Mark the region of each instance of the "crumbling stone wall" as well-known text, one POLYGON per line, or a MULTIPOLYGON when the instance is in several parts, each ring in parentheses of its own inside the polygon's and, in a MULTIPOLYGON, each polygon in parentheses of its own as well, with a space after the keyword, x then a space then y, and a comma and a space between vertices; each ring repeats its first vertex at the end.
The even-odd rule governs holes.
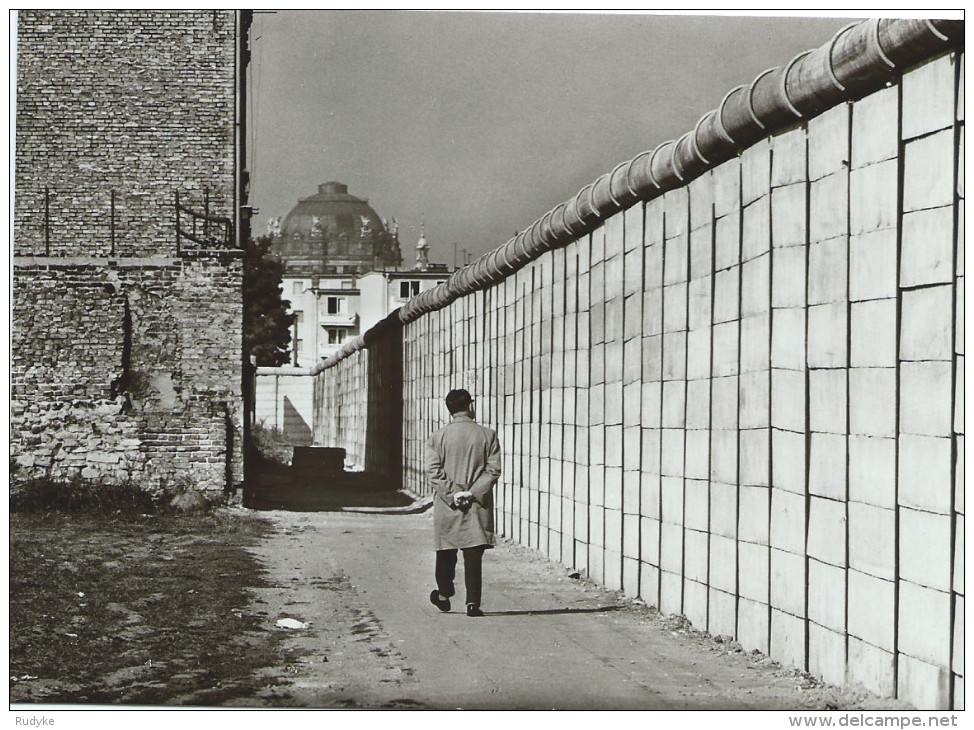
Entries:
MULTIPOLYGON (((224 490, 242 481, 242 406, 241 397, 242 257, 230 225, 202 244, 176 237, 176 194, 188 207, 232 220, 241 192, 237 190, 238 132, 242 67, 246 56, 244 16, 233 10, 35 10, 18 12, 12 346, 11 461, 13 482, 44 476, 59 478, 81 477, 117 483, 132 479, 148 487, 179 481, 203 490, 224 490)), ((185 216, 184 228, 193 231, 192 216, 185 216)))

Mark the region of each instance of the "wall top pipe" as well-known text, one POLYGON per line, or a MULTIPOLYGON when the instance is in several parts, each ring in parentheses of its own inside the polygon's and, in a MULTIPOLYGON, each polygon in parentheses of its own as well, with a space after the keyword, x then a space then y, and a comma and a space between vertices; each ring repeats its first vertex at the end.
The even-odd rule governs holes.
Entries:
POLYGON ((845 26, 821 47, 800 53, 783 66, 768 69, 749 83, 729 91, 715 110, 708 111, 688 133, 618 165, 586 186, 569 200, 556 206, 523 232, 494 251, 476 275, 458 276, 406 304, 398 313, 401 323, 408 323, 463 296, 496 284, 549 248, 563 245, 597 227, 603 219, 642 200, 646 201, 681 186, 786 125, 811 118, 844 101, 853 100, 877 90, 911 66, 952 49, 964 47, 964 21, 912 19, 872 19, 845 26))

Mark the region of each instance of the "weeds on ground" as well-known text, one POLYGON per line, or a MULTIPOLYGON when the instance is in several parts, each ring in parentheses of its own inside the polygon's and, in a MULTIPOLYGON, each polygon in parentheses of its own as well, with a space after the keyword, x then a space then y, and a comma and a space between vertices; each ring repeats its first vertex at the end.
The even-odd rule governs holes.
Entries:
POLYGON ((39 484, 12 496, 10 527, 10 702, 35 702, 164 705, 217 705, 231 699, 251 697, 267 680, 255 679, 258 668, 278 665, 281 654, 279 635, 269 629, 266 617, 247 609, 252 597, 248 589, 265 585, 261 567, 246 548, 271 529, 270 523, 243 511, 210 506, 179 513, 172 505, 172 493, 149 495, 125 488, 72 484, 39 484))

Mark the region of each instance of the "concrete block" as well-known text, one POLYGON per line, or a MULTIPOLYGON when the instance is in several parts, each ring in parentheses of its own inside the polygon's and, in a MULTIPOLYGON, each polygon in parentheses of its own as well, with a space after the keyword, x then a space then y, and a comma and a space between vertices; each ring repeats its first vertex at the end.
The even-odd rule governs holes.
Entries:
POLYGON ((709 528, 713 534, 735 539, 737 533, 738 497, 738 487, 732 484, 717 482, 711 482, 709 500, 710 519, 709 528))
POLYGON ((955 474, 954 485, 954 494, 955 510, 960 513, 964 514, 965 508, 964 489, 965 481, 964 476, 965 472, 964 468, 965 460, 964 456, 965 452, 965 438, 962 434, 956 437, 956 448, 954 454, 954 461, 955 474))
POLYGON ((640 533, 640 542, 641 560, 650 564, 657 566, 659 565, 660 527, 660 520, 647 517, 640 517, 639 525, 640 533))
POLYGON ((684 509, 684 478, 663 476, 661 480, 661 506, 662 522, 682 526, 684 509))
POLYGON ((908 213, 903 216, 903 228, 900 267, 900 285, 904 287, 917 286, 951 282, 954 272, 954 245, 953 212, 952 206, 947 206, 908 213))
POLYGON ((605 584, 605 565, 604 561, 605 555, 605 550, 603 546, 595 544, 590 544, 587 551, 588 561, 588 569, 589 577, 597 583, 605 584))
POLYGON ((807 585, 807 578, 805 568, 805 557, 771 547, 770 554, 771 574, 770 595, 772 608, 786 612, 794 616, 804 617, 807 585))
POLYGON ((900 359, 905 360, 950 360, 952 355, 953 342, 953 325, 950 313, 953 308, 952 292, 949 284, 916 290, 904 291, 902 295, 902 316, 900 326, 900 359))
POLYGON ((771 411, 772 423, 774 427, 803 433, 805 429, 806 387, 805 373, 794 370, 785 370, 776 368, 771 370, 771 411))
POLYGON ((902 362, 900 369, 900 408, 899 429, 901 434, 906 433, 933 436, 950 436, 953 429, 952 416, 953 400, 953 363, 946 361, 929 361, 925 362, 902 362))
POLYGON ((710 427, 710 380, 691 380, 686 383, 686 428, 691 429, 705 429, 710 427))
POLYGON ((810 673, 821 678, 827 683, 837 686, 844 684, 846 677, 846 638, 843 632, 833 631, 814 623, 810 623, 808 627, 809 635, 808 664, 810 673))
POLYGON ((899 90, 895 86, 874 93, 855 103, 852 108, 852 168, 860 168, 873 163, 895 158, 898 152, 899 136, 899 90))
POLYGON ((739 491, 740 506, 738 512, 738 534, 739 540, 757 544, 767 545, 769 541, 770 525, 770 489, 765 487, 740 486, 739 491))
POLYGON ((664 244, 663 275, 663 285, 671 285, 688 281, 689 267, 688 234, 669 230, 670 221, 668 217, 667 222, 667 238, 664 244))
POLYGON ((621 588, 627 597, 634 598, 638 597, 639 593, 639 561, 624 556, 622 562, 622 584, 621 588))
POLYGON ((847 322, 848 312, 846 303, 839 302, 813 306, 808 308, 807 360, 809 367, 834 368, 846 367, 848 354, 847 345, 847 322))
POLYGON ((714 295, 713 318, 714 323, 731 321, 738 319, 740 315, 740 270, 735 267, 717 272, 713 277, 714 295))
MULTIPOLYGON (((646 247, 644 249, 643 268, 644 288, 644 292, 657 291, 663 286, 663 245, 661 241, 651 242, 647 239, 646 247)), ((579 303, 579 311, 583 311, 579 303)))
POLYGON ((739 574, 738 583, 741 597, 762 603, 767 604, 769 599, 770 561, 770 551, 767 546, 754 544, 746 542, 738 542, 738 566, 739 574))
POLYGON ((849 227, 847 213, 850 204, 849 193, 849 176, 848 171, 842 170, 810 183, 809 202, 809 236, 811 241, 821 241, 847 235, 849 227))
POLYGON ((710 457, 709 430, 686 430, 685 476, 688 478, 705 480, 709 479, 709 463, 710 457))
POLYGON ((627 253, 635 249, 641 249, 644 241, 644 229, 643 222, 645 207, 644 203, 638 203, 623 213, 624 221, 624 248, 627 253))
POLYGON ((805 434, 772 429, 772 484, 777 488, 799 494, 805 494, 806 450, 805 434))
POLYGON ((902 653, 940 667, 949 667, 951 662, 952 633, 951 629, 950 594, 929 588, 918 586, 906 581, 900 581, 898 621, 898 649, 902 653))
POLYGON ((849 151, 848 146, 851 106, 843 104, 826 111, 808 121, 808 163, 810 179, 815 180, 847 167, 849 162, 849 151))
POLYGON ((746 206, 769 192, 771 171, 771 147, 770 140, 763 140, 743 151, 740 157, 741 165, 741 203, 746 206))
POLYGON ((703 630, 707 623, 707 616, 708 588, 705 584, 691 580, 685 578, 684 582, 683 613, 695 628, 703 630))
MULTIPOLYGON (((589 514, 588 525, 588 541, 591 547, 597 546, 604 547, 604 507, 591 503, 588 509, 589 514)), ((589 554, 591 558, 597 555, 590 549, 589 554)), ((599 553, 599 560, 602 555, 599 553)))
POLYGON ((667 523, 663 522, 660 527, 661 531, 660 552, 660 564, 663 571, 680 575, 682 570, 683 560, 683 530, 682 526, 667 523))
POLYGON ((743 213, 741 256, 745 262, 755 258, 769 251, 771 246, 770 198, 766 196, 751 203, 744 208, 743 213))
POLYGON ((683 477, 685 468, 685 431, 681 428, 663 428, 662 432, 661 473, 666 476, 683 477))
POLYGON ((905 508, 900 509, 899 577, 903 581, 908 581, 917 585, 945 592, 951 590, 951 579, 950 575, 952 548, 951 540, 950 519, 949 515, 938 515, 905 508))
POLYGON ((637 293, 628 295, 624 301, 624 338, 628 344, 630 341, 637 340, 643 335, 642 324, 642 317, 643 295, 641 289, 637 293))
POLYGON ((772 287, 772 307, 804 307, 806 303, 806 249, 802 246, 773 251, 772 257, 773 264, 772 287))
POLYGON ((679 574, 661 571, 660 576, 660 611, 665 614, 681 614, 683 611, 682 592, 683 580, 679 574))
POLYGON ((837 500, 846 500, 846 435, 812 433, 810 438, 809 457, 809 493, 837 500))
POLYGON ((746 317, 750 315, 770 312, 770 268, 771 256, 768 252, 744 262, 741 268, 741 316, 746 317))
POLYGON ((892 229, 884 229, 850 236, 850 298, 854 301, 883 298, 894 298, 897 294, 897 248, 896 231, 892 229))
POLYGON ((711 171, 714 214, 718 218, 726 216, 738 211, 741 205, 740 196, 740 159, 734 158, 719 165, 711 171))
POLYGON ((790 247, 794 246, 803 247, 807 232, 806 209, 807 184, 803 182, 772 189, 771 194, 771 220, 772 244, 774 248, 790 247))
POLYGON ((687 306, 688 286, 686 282, 664 286, 664 311, 663 320, 664 332, 675 332, 687 329, 687 306))
POLYGON ((965 540, 965 531, 964 533, 965 520, 963 514, 957 514, 954 535, 953 564, 953 591, 958 594, 964 595, 964 574, 965 554, 964 550, 965 540))
POLYGON ((638 559, 640 550, 640 518, 638 514, 623 514, 622 541, 622 555, 627 558, 638 559))
POLYGON ((604 569, 604 585, 608 590, 617 591, 622 591, 622 557, 620 553, 606 549, 603 559, 604 569))
MULTIPOLYGON (((962 121, 965 119, 965 76, 962 72, 958 77, 956 96, 956 119, 962 121)), ((962 69, 966 68, 965 65, 966 53, 960 52, 957 56, 957 64, 962 69)))
POLYGON ((788 613, 772 608, 771 615, 771 633, 770 656, 774 659, 789 667, 804 668, 806 661, 806 638, 807 626, 805 621, 788 613))
POLYGON ((740 339, 740 372, 745 373, 760 371, 766 372, 770 366, 770 328, 771 316, 768 312, 760 314, 748 316, 740 321, 741 332, 740 339))
POLYGON ((736 590, 737 558, 737 548, 735 540, 717 535, 710 535, 709 557, 710 565, 709 580, 711 586, 733 594, 736 590))
POLYGON ((737 429, 738 393, 737 377, 715 377, 711 382, 711 406, 712 410, 711 421, 712 429, 737 429))
POLYGON ((621 468, 611 467, 606 467, 604 474, 604 501, 603 503, 607 510, 622 510, 622 472, 621 468))
POLYGON ((687 335, 687 378, 691 380, 709 378, 711 369, 711 329, 708 327, 703 329, 691 330, 687 335))
POLYGON ((641 462, 641 471, 645 474, 659 474, 660 470, 660 446, 661 434, 658 428, 651 429, 645 427, 642 431, 641 462))
POLYGON ((734 596, 729 592, 717 590, 712 587, 709 591, 709 610, 707 631, 713 636, 733 637, 736 633, 736 618, 737 602, 734 596))
POLYGON ((670 190, 663 197, 663 203, 666 216, 666 236, 685 234, 689 229, 689 190, 684 187, 670 190))
POLYGON ((845 633, 846 595, 846 572, 844 568, 820 562, 816 560, 810 560, 808 564, 808 618, 821 626, 843 634, 845 633))
POLYGON ((714 266, 715 270, 722 270, 740 263, 741 257, 741 245, 740 212, 737 208, 716 220, 714 226, 715 247, 714 266))
POLYGON ((806 173, 806 130, 800 126, 771 138, 772 150, 772 161, 771 182, 772 188, 804 181, 806 173))
POLYGON ((600 465, 593 465, 588 468, 588 498, 589 504, 597 506, 604 506, 605 502, 604 466, 600 465))
MULTIPOLYGON (((740 406, 739 415, 741 428, 756 428, 770 426, 770 389, 771 375, 769 369, 759 372, 750 372, 740 376, 740 406)), ((733 427, 731 423, 728 427, 733 427)))
POLYGON ((954 201, 953 168, 955 159, 954 136, 953 129, 946 129, 934 134, 906 143, 904 153, 904 176, 903 207, 904 213, 916 210, 952 205, 954 201))
POLYGON ((896 347, 897 327, 896 323, 897 303, 895 299, 881 299, 872 301, 856 302, 851 305, 850 360, 851 367, 894 367, 896 363, 896 347))
POLYGON ((663 362, 662 373, 664 380, 684 379, 686 375, 686 331, 663 335, 663 362))
POLYGON ((849 566, 859 572, 887 580, 894 580, 896 573, 896 545, 895 534, 896 522, 894 510, 850 501, 848 505, 849 523, 848 537, 849 541, 849 566))
POLYGON ((818 242, 814 242, 809 245, 808 280, 808 303, 813 305, 847 301, 848 265, 848 236, 841 236, 818 242))
POLYGON ((619 554, 621 561, 622 539, 622 514, 620 510, 607 508, 604 513, 604 543, 607 549, 619 554))
POLYGON ((897 182, 897 160, 888 160, 857 169, 853 169, 850 175, 850 197, 849 195, 851 233, 856 234, 881 229, 895 227, 898 209, 897 182))
POLYGON ((741 598, 738 603, 738 641, 747 652, 755 650, 767 654, 769 649, 770 613, 768 605, 764 602, 759 602, 741 598))
MULTIPOLYGON (((605 305, 605 341, 607 345, 618 343, 620 347, 624 337, 624 328, 623 301, 620 294, 619 298, 607 301, 605 305)), ((621 352, 620 354, 620 367, 621 365, 621 352)))
POLYGON ((954 625, 952 639, 953 643, 952 654, 952 671, 956 674, 964 675, 965 660, 964 627, 965 623, 964 602, 964 596, 955 596, 954 625))
POLYGON ((808 555, 824 563, 834 566, 844 568, 846 564, 846 502, 812 496, 809 501, 807 549, 808 555))
POLYGON ((807 514, 805 497, 800 494, 796 494, 778 489, 772 489, 771 498, 770 542, 772 548, 778 548, 792 553, 801 555, 805 555, 807 514))
POLYGON ((658 567, 650 565, 644 562, 639 562, 639 569, 640 582, 639 593, 639 597, 650 606, 659 608, 659 591, 660 575, 658 567))
POLYGON ((901 434, 899 441, 898 461, 899 481, 899 504, 945 515, 950 514, 953 488, 950 475, 951 459, 951 439, 901 434))
POLYGON ((892 651, 894 647, 896 606, 895 601, 894 583, 850 569, 847 574, 848 586, 848 630, 851 638, 855 637, 885 651, 892 651))
POLYGON ((701 584, 706 584, 708 579, 709 559, 709 542, 707 533, 689 529, 684 532, 685 548, 684 577, 701 584))
POLYGON ((711 331, 713 344, 713 375, 718 377, 734 375, 739 371, 738 354, 739 324, 735 321, 714 325, 711 331))
POLYGON ((662 377, 662 335, 655 335, 642 338, 642 378, 644 382, 659 381, 662 377))
POLYGON ((762 429, 749 429, 740 431, 740 481, 742 485, 767 487, 770 482, 770 429, 760 428, 762 429))
POLYGON ((638 472, 641 467, 641 428, 638 426, 625 426, 623 436, 623 466, 627 472, 638 472))
POLYGON ((884 650, 850 636, 848 640, 848 650, 847 683, 853 687, 857 686, 882 697, 891 697, 895 692, 894 654, 890 651, 884 650))
MULTIPOLYGON (((706 215, 706 225, 702 224, 692 230, 689 236, 690 256, 690 279, 693 280, 711 276, 713 269, 713 229, 710 219, 709 205, 707 210, 698 215, 706 215)), ((691 206, 691 216, 696 207, 691 206)))
POLYGON ((897 698, 909 703, 918 710, 950 710, 949 693, 951 678, 949 670, 922 661, 901 653, 897 657, 898 672, 896 694, 897 698))
POLYGON ((852 368, 849 372, 849 388, 850 434, 887 437, 893 438, 896 434, 895 420, 896 380, 896 371, 892 368, 852 368))
POLYGON ((737 473, 738 435, 736 430, 713 430, 711 434, 711 454, 710 479, 732 484, 737 484, 737 473))
POLYGON ((689 478, 685 480, 684 513, 684 524, 688 529, 706 532, 709 527, 709 484, 706 480, 689 478))
POLYGON ((809 422, 811 430, 821 433, 842 434, 846 429, 847 391, 847 371, 843 369, 834 370, 816 369, 808 372, 809 392, 809 422))
POLYGON ((806 314, 803 308, 777 309, 773 311, 771 323, 772 330, 771 349, 771 362, 773 367, 800 370, 804 369, 806 358, 806 314))
POLYGON ((965 369, 964 367, 965 359, 963 355, 959 355, 956 359, 956 363, 954 393, 954 408, 953 429, 954 433, 963 434, 964 430, 965 401, 964 397, 965 389, 965 369))
POLYGON ((692 280, 688 286, 689 305, 688 324, 689 329, 693 330, 710 327, 712 315, 712 300, 713 277, 708 277, 692 280))

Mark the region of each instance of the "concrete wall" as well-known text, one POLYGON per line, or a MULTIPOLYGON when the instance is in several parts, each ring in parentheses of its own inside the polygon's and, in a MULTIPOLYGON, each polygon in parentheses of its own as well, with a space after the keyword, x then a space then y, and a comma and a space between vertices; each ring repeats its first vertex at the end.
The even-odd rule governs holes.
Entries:
POLYGON ((38 477, 99 479, 111 483, 134 479, 145 486, 181 482, 203 489, 225 490, 242 481, 241 394, 242 253, 231 239, 213 247, 176 241, 175 194, 180 190, 183 202, 202 212, 206 190, 210 213, 233 217, 236 189, 240 17, 236 11, 45 11, 18 12, 16 154, 13 261, 11 445, 12 482, 38 477))
MULTIPOLYGON (((724 635, 834 683, 859 685, 927 709, 963 706, 963 106, 963 54, 949 53, 923 62, 877 90, 797 122, 775 126, 736 155, 701 172, 614 213, 585 216, 599 182, 567 204, 587 232, 564 242, 545 231, 557 208, 524 234, 458 276, 411 312, 403 312, 403 481, 414 492, 429 493, 423 473, 422 444, 448 418, 441 399, 450 388, 467 387, 475 396, 480 420, 499 432, 505 463, 496 498, 498 531, 668 612, 684 614, 700 629, 724 635), (558 242, 521 257, 537 240, 558 242)), ((361 401, 365 361, 377 356, 364 340, 319 373, 331 410, 361 401)), ((358 407, 355 433, 368 432, 358 407)), ((655 152, 645 166, 653 176, 655 152)))
POLYGON ((313 441, 314 391, 314 380, 308 376, 307 369, 284 367, 258 367, 255 379, 255 396, 254 419, 256 424, 268 429, 279 431, 287 443, 293 445, 311 445, 313 441))

